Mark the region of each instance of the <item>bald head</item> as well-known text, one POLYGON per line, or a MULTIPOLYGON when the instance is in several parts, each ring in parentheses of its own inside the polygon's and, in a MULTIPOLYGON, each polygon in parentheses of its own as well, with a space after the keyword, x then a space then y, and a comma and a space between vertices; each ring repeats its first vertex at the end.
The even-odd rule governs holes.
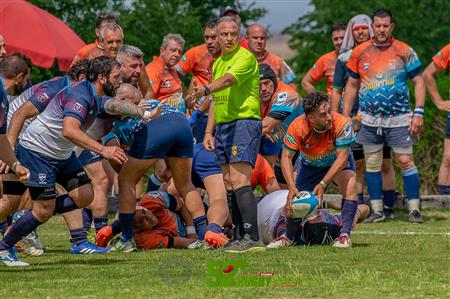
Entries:
POLYGON ((263 54, 265 50, 266 43, 266 39, 267 31, 265 27, 260 24, 255 23, 257 24, 253 24, 248 27, 247 32, 246 38, 248 43, 249 49, 254 55, 258 57, 258 56, 263 54))
POLYGON ((0 35, 0 61, 5 57, 7 53, 6 50, 6 44, 4 39, 2 35, 0 35))
POLYGON ((142 95, 140 91, 135 87, 131 84, 127 83, 122 83, 118 89, 116 93, 116 98, 123 98, 128 102, 137 105, 142 98, 142 95))

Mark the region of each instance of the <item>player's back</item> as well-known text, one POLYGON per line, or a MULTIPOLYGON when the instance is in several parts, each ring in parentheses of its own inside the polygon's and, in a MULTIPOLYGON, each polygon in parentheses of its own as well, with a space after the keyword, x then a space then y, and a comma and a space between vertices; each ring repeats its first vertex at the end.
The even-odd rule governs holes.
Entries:
POLYGON ((284 208, 289 190, 278 190, 266 195, 262 197, 257 206, 257 214, 258 230, 263 242, 266 244, 270 243, 274 238, 274 231, 279 218, 281 212, 284 208))

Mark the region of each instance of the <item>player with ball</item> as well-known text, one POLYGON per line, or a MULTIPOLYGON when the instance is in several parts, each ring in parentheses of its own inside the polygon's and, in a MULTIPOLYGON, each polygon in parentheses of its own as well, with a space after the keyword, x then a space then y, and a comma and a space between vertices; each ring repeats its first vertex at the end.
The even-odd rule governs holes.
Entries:
POLYGON ((306 193, 299 194, 304 191, 312 192, 312 196, 316 195, 320 207, 325 189, 332 181, 337 184, 342 195, 342 227, 340 236, 334 242, 333 247, 346 248, 351 247, 350 233, 352 228, 352 224, 357 210, 356 177, 354 161, 350 151, 350 145, 355 139, 351 124, 347 118, 337 112, 332 112, 329 97, 323 92, 314 92, 304 98, 303 107, 305 114, 295 119, 288 128, 284 141, 281 163, 282 171, 287 183, 289 191, 286 203, 286 235, 289 240, 295 243, 298 236, 302 218, 297 218, 299 213, 294 212, 293 201, 298 202, 300 198, 304 198, 306 193), (297 172, 297 177, 294 181, 292 160, 296 152, 300 153, 301 162, 297 172))

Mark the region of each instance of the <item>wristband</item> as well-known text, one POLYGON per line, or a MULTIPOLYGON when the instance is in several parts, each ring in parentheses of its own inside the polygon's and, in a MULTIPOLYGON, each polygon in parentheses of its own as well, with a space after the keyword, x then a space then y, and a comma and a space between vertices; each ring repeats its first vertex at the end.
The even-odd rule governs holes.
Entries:
POLYGON ((211 91, 209 87, 205 85, 204 88, 204 95, 207 96, 211 94, 211 91))
POLYGON ((323 188, 326 188, 327 187, 327 183, 325 181, 321 180, 319 184, 323 186, 323 188))
POLYGON ((186 231, 187 235, 192 234, 196 234, 196 231, 194 226, 188 226, 187 228, 186 226, 186 231))
POLYGON ((423 117, 424 115, 424 107, 422 106, 416 106, 414 110, 414 114, 413 112, 414 116, 416 116, 423 117))
POLYGON ((15 161, 12 165, 11 169, 15 174, 17 166, 18 165, 20 165, 20 162, 19 161, 15 161))
POLYGON ((151 118, 150 115, 151 117, 151 112, 146 110, 143 115, 143 118, 146 119, 150 119, 151 118))

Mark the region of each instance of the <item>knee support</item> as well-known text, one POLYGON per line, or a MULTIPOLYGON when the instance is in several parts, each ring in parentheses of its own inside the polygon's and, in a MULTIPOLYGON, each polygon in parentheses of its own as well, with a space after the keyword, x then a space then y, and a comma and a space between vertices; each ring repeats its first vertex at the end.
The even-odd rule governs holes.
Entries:
POLYGON ((365 161, 366 171, 369 172, 380 172, 382 167, 383 153, 381 150, 380 151, 368 153, 366 152, 364 153, 365 157, 365 161))

